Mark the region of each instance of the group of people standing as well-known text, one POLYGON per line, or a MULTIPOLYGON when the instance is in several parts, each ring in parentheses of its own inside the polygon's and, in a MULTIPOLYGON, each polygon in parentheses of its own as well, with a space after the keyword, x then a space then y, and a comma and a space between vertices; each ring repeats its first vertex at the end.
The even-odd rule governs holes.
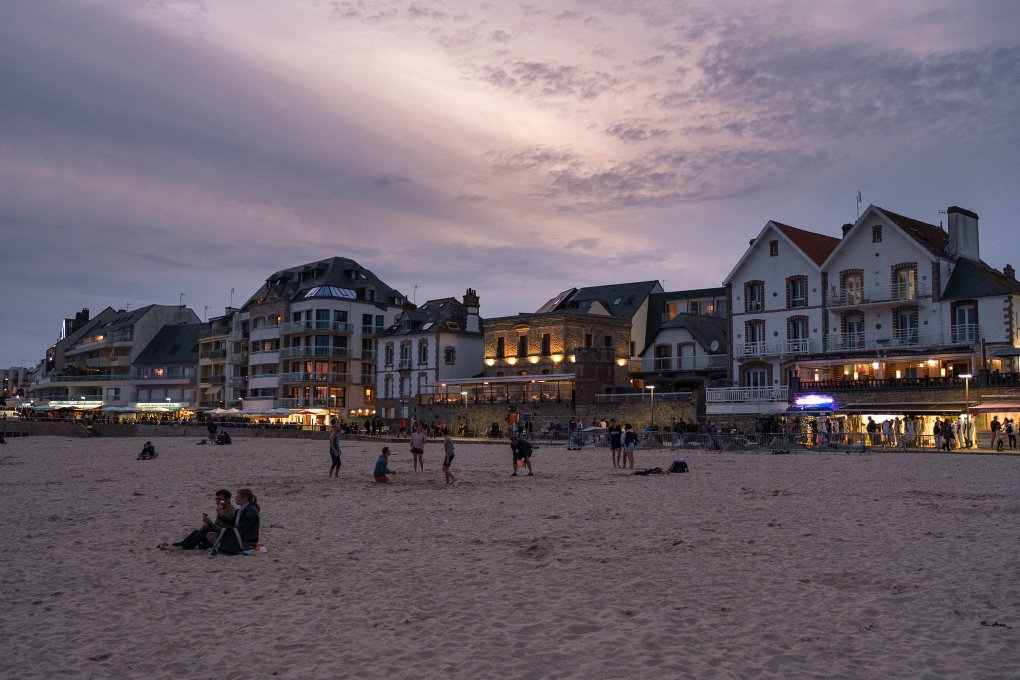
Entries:
POLYGON ((1017 437, 1016 426, 1012 418, 1005 418, 1001 423, 998 419, 998 416, 993 416, 990 426, 992 436, 991 447, 998 451, 1004 450, 1004 436, 1010 450, 1015 450, 1017 447, 1017 437))
POLYGON ((618 424, 615 418, 611 418, 607 429, 612 456, 613 468, 634 468, 634 451, 638 442, 638 438, 629 422, 622 426, 618 424))

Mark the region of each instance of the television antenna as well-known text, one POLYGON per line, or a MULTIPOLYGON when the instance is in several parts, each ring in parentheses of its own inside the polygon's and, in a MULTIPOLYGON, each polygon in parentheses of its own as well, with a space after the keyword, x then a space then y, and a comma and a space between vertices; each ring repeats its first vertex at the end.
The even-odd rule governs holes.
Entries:
POLYGON ((858 189, 856 196, 857 216, 858 221, 860 217, 860 212, 862 201, 862 191, 858 189))

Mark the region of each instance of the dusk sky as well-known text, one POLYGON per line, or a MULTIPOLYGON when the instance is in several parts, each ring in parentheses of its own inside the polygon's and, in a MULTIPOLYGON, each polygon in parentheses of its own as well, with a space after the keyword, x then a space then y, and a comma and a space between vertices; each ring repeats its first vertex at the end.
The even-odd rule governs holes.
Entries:
POLYGON ((667 290, 718 286, 768 219, 836 236, 858 216, 856 198, 937 225, 946 206, 957 205, 979 213, 982 258, 996 268, 1020 262, 1020 4, 1013 0, 784 1, 636 0, 513 2, 186 0, 0 0, 0 219, 3 307, 0 329, 0 367, 35 364, 56 339, 61 320, 81 310, 184 302, 203 318, 245 301, 273 271, 333 256, 351 257, 418 302, 478 290, 483 318, 531 311, 565 288, 658 278, 667 290))

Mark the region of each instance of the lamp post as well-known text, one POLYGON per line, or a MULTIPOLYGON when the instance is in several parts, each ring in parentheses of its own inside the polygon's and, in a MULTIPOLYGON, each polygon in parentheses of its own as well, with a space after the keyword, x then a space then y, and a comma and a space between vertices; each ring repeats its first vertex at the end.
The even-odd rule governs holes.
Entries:
POLYGON ((646 385, 644 388, 650 390, 650 402, 651 420, 651 424, 654 428, 654 395, 655 385, 646 385))
POLYGON ((462 402, 464 406, 464 435, 466 436, 468 428, 467 422, 468 418, 468 401, 467 403, 468 391, 461 391, 462 402))
MULTIPOLYGON (((969 381, 973 376, 969 372, 958 376, 965 379, 965 414, 964 427, 967 429, 968 435, 971 430, 971 425, 969 411, 969 381)), ((969 436, 965 436, 965 447, 970 449, 972 443, 969 436)))

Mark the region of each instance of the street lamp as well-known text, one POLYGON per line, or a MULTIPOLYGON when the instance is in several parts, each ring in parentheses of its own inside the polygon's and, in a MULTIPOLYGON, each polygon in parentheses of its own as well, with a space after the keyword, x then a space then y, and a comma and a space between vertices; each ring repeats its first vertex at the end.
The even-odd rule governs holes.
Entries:
POLYGON ((468 410, 468 400, 467 402, 468 392, 466 391, 461 391, 462 402, 464 406, 464 430, 463 434, 466 436, 468 428, 467 422, 469 413, 468 410))
POLYGON ((644 388, 650 390, 650 399, 651 421, 651 425, 654 426, 654 395, 655 385, 646 385, 644 388))
MULTIPOLYGON (((964 427, 966 427, 968 434, 971 430, 971 425, 969 411, 969 381, 974 375, 967 373, 957 376, 965 379, 965 416, 964 427)), ((969 436, 965 436, 965 444, 966 448, 971 448, 972 443, 969 436)))

